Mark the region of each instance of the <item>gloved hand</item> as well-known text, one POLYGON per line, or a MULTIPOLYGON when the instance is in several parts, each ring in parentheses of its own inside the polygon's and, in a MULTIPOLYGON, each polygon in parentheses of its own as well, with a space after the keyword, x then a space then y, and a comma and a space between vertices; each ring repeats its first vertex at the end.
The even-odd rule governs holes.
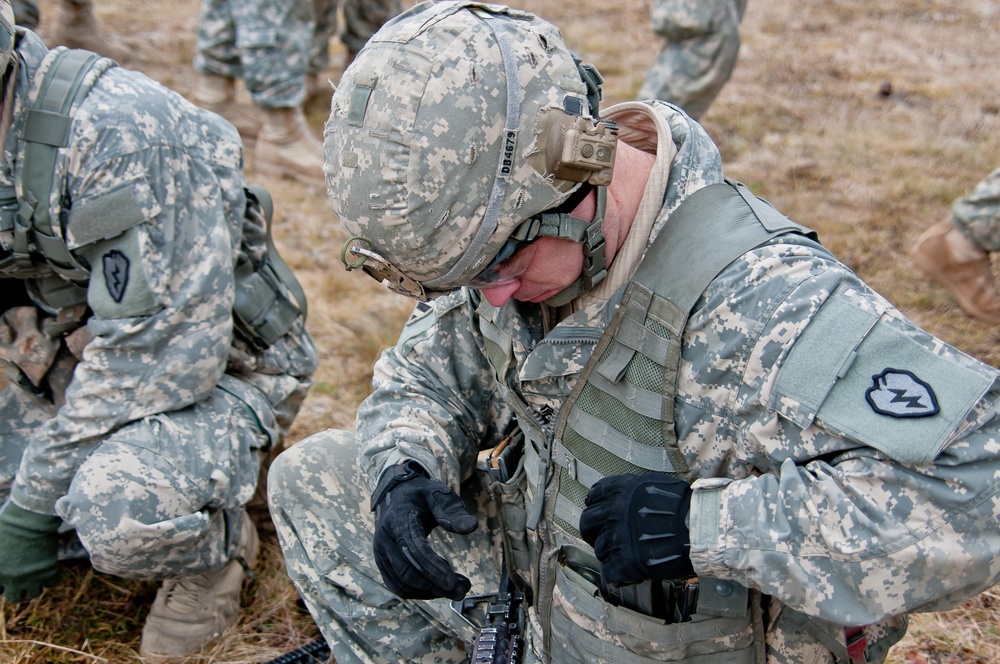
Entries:
POLYGON ((35 597, 41 593, 42 586, 54 584, 59 572, 57 562, 57 530, 61 521, 59 517, 25 510, 9 500, 0 507, 0 586, 8 602, 16 602, 35 597))
POLYGON ((468 578, 455 572, 449 561, 434 552, 426 537, 438 525, 453 533, 468 534, 477 528, 478 520, 466 510, 462 499, 442 482, 430 479, 418 464, 409 461, 387 470, 372 496, 372 508, 376 513, 376 523, 373 541, 376 563, 388 588, 398 596, 409 599, 431 599, 443 597, 460 601, 468 592, 472 584, 468 578))
POLYGON ((649 473, 640 475, 628 474, 605 477, 592 486, 585 500, 585 508, 580 517, 580 531, 583 539, 593 546, 597 557, 602 562, 602 576, 605 583, 622 585, 635 583, 648 579, 674 579, 694 575, 689 556, 689 533, 686 520, 690 505, 692 491, 688 483, 663 473, 649 473))

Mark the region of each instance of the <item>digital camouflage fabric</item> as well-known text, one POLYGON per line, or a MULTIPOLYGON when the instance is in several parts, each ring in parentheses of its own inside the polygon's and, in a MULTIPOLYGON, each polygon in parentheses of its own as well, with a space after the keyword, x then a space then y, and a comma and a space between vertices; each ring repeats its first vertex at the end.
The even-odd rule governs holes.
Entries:
POLYGON ((315 25, 314 0, 202 0, 194 65, 196 72, 234 79, 242 79, 252 101, 256 106, 267 109, 300 107, 306 98, 305 77, 310 71, 310 60, 315 25))
MULTIPOLYGON (((474 631, 445 600, 409 601, 387 592, 372 558, 372 519, 366 499, 386 468, 411 460, 463 495, 481 526, 467 537, 432 531, 430 544, 472 582, 473 595, 498 589, 502 541, 535 600, 527 612, 528 661, 749 661, 758 653, 775 663, 831 662, 847 658, 845 625, 862 627, 869 661, 879 662, 905 629, 907 612, 947 608, 997 583, 998 511, 998 373, 917 328, 820 245, 800 234, 779 235, 729 262, 700 294, 679 336, 677 376, 652 359, 669 337, 666 304, 638 322, 633 334, 615 338, 622 356, 594 355, 642 255, 612 264, 606 281, 559 314, 543 304, 512 301, 495 309, 469 289, 417 304, 395 347, 385 352, 375 366, 372 395, 360 407, 355 432, 327 431, 309 437, 280 456, 270 470, 269 495, 288 570, 339 661, 461 662, 474 631), (668 471, 668 446, 681 454, 693 483, 690 517, 691 564, 700 578, 714 577, 729 592, 740 586, 760 592, 759 613, 728 618, 701 614, 689 623, 666 624, 611 604, 578 566, 594 554, 579 536, 572 506, 560 511, 560 500, 574 490, 581 501, 595 473, 567 462, 569 428, 554 427, 591 357, 600 362, 586 380, 611 385, 645 413, 643 429, 614 411, 574 423, 579 439, 601 446, 606 467, 668 471), (529 442, 512 482, 498 487, 508 502, 493 504, 476 468, 479 453, 496 445, 516 414, 529 442), (627 452, 653 451, 641 460, 627 452)), ((719 152, 702 127, 672 104, 629 102, 603 112, 620 125, 620 141, 657 156, 627 241, 647 245, 668 227, 675 210, 694 193, 724 179, 719 152)), ((347 175, 342 153, 328 151, 328 184, 334 209, 368 210, 369 190, 354 184, 383 174, 347 175)), ((385 43, 380 62, 396 51, 400 68, 422 66, 403 35, 431 45, 436 23, 416 13, 393 27, 397 51, 385 43)), ((358 168, 378 170, 381 149, 392 153, 397 142, 368 142, 367 130, 337 120, 338 141, 359 141, 358 168)), ((411 229, 390 227, 397 217, 374 211, 364 229, 389 245, 411 229)), ((399 109, 396 126, 410 126, 415 101, 399 109)), ((445 128, 456 104, 440 100, 438 112, 445 128)), ((492 182, 470 177, 465 183, 487 193, 492 182)), ((486 126, 498 116, 489 108, 480 115, 486 126)), ((441 31, 445 44, 453 39, 445 21, 441 31)), ((366 99, 356 84, 350 99, 366 99)), ((517 17, 501 18, 517 30, 517 17)))
POLYGON ((953 204, 952 223, 970 240, 985 251, 992 252, 1000 251, 1000 167, 991 173, 975 187, 969 195, 958 199, 953 204))
POLYGON ((564 201, 579 184, 554 178, 545 172, 540 117, 546 109, 563 110, 566 95, 577 99, 585 115, 587 88, 555 27, 523 11, 490 6, 507 20, 494 20, 489 12, 467 11, 461 3, 421 4, 388 22, 365 46, 366 57, 357 59, 340 80, 324 134, 325 170, 332 208, 349 234, 363 237, 407 276, 441 291, 459 286, 481 270, 521 222, 564 201), (500 50, 509 52, 516 77, 509 77, 500 50), (419 30, 424 20, 437 26, 432 33, 419 30), (494 226, 475 236, 492 218, 494 226))
POLYGON ((643 83, 637 95, 638 99, 655 99, 673 102, 697 120, 705 114, 731 76, 736 65, 740 46, 739 26, 748 0, 651 0, 650 23, 653 31, 664 40, 661 52, 647 70, 643 83))
POLYGON ((394 16, 402 11, 402 3, 398 0, 313 0, 316 24, 310 51, 309 69, 311 73, 320 73, 325 71, 330 64, 329 49, 331 40, 337 36, 338 22, 338 8, 343 14, 343 29, 338 36, 348 50, 348 56, 359 51, 382 25, 394 16))
MULTIPOLYGON (((271 347, 261 351, 233 333, 234 267, 243 254, 264 255, 264 228, 247 218, 241 142, 232 126, 144 76, 102 59, 88 75, 94 86, 73 111, 67 145, 56 158, 51 199, 42 202, 70 250, 90 267, 80 307, 52 307, 53 286, 66 285, 37 254, 27 268, 10 257, 15 237, 11 229, 24 193, 24 102, 38 95, 41 78, 64 48, 49 51, 32 31, 19 32, 19 63, 5 108, 5 158, 0 168, 3 264, 4 304, 37 307, 36 329, 59 345, 50 371, 24 366, 32 385, 10 386, 0 394, 0 497, 40 514, 57 514, 76 529, 97 569, 138 578, 160 578, 197 573, 224 565, 240 536, 242 507, 254 491, 261 453, 277 442, 299 408, 316 365, 315 348, 301 321, 271 347)), ((14 309, 4 318, 15 334, 32 329, 14 309)), ((26 358, 3 353, 13 366, 26 358)))

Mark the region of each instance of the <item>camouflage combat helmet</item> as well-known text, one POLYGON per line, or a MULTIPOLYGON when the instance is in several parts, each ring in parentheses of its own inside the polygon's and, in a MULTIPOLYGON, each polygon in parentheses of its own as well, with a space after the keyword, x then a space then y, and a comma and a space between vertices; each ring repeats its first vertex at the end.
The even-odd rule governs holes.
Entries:
POLYGON ((349 269, 360 267, 395 290, 423 301, 466 284, 519 243, 543 236, 568 238, 584 244, 585 272, 568 291, 569 298, 599 282, 605 274, 601 225, 605 187, 610 182, 618 131, 613 122, 598 119, 601 76, 566 47, 557 28, 529 13, 497 5, 461 1, 418 4, 385 24, 367 44, 341 78, 324 133, 325 173, 332 207, 351 236, 341 256, 349 269), (565 214, 596 185, 600 207, 596 219, 588 223, 565 214))
POLYGON ((10 0, 0 0, 0 75, 5 74, 8 68, 13 54, 15 38, 15 18, 13 8, 10 0))

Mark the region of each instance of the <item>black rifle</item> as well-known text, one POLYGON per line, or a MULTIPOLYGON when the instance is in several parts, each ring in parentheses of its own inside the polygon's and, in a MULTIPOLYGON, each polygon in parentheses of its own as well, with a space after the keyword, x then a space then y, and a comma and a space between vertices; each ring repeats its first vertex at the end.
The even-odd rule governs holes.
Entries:
POLYGON ((325 662, 331 653, 329 645, 321 635, 319 638, 295 650, 280 656, 267 662, 266 664, 321 664, 325 662))
POLYGON ((515 589, 505 571, 502 578, 499 591, 493 594, 469 596, 458 602, 452 602, 452 608, 471 624, 475 624, 466 616, 481 604, 486 604, 484 623, 479 629, 478 635, 473 639, 468 664, 519 664, 523 661, 524 643, 522 624, 522 611, 523 595, 515 589))

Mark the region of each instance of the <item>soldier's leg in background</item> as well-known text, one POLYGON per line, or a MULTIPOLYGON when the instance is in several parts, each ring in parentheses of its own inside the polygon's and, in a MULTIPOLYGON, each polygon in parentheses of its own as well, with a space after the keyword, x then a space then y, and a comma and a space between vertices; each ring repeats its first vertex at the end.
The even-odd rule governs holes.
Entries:
POLYGON ((292 107, 301 105, 305 92, 304 86, 313 34, 314 18, 313 0, 255 0, 231 3, 231 11, 236 33, 236 42, 244 81, 253 102, 261 108, 292 107))
POLYGON ((263 113, 263 123, 255 145, 253 167, 257 172, 270 175, 292 177, 308 184, 324 187, 322 144, 307 125, 302 109, 306 92, 306 79, 315 23, 313 0, 257 0, 238 4, 233 13, 243 68, 243 79, 252 101, 263 113))
POLYGON ((29 443, 33 431, 55 415, 56 409, 52 403, 34 396, 22 389, 15 386, 7 386, 0 394, 0 504, 10 495, 11 485, 20 464, 22 454, 29 443))
POLYGON ((322 102, 325 108, 329 111, 329 104, 332 93, 331 87, 327 82, 325 73, 330 64, 329 44, 338 28, 337 12, 338 4, 337 0, 313 0, 314 25, 309 54, 308 71, 306 82, 306 94, 305 105, 322 102))
POLYGON ((402 11, 402 5, 400 0, 343 0, 343 9, 345 24, 341 39, 347 49, 347 60, 345 67, 373 34, 386 22, 402 11))
POLYGON ((13 0, 12 5, 14 12, 16 24, 23 27, 36 31, 39 25, 40 19, 40 12, 37 0, 13 0))
POLYGON ((990 253, 1000 251, 1000 167, 991 173, 975 187, 969 195, 956 200, 952 207, 953 215, 952 222, 963 234, 967 238, 982 250, 990 253))
POLYGON ((201 0, 194 68, 199 73, 234 79, 242 77, 242 69, 239 50, 237 46, 236 26, 233 18, 230 0, 201 0))
MULTIPOLYGON (((338 663, 369 661, 411 661, 464 662, 468 656, 460 644, 470 642, 475 630, 454 613, 448 600, 402 601, 385 588, 372 556, 374 517, 369 508, 370 493, 357 476, 358 447, 352 432, 328 430, 310 437, 284 451, 272 464, 268 484, 269 501, 289 574, 332 649, 338 663)), ((432 547, 472 581, 472 594, 495 592, 499 582, 496 536, 482 518, 486 497, 471 480, 461 487, 467 506, 481 517, 480 528, 466 537, 435 530, 431 536, 432 547)))
POLYGON ((167 579, 193 575, 223 567, 231 559, 249 520, 243 521, 244 506, 254 492, 262 448, 269 442, 252 411, 241 401, 217 388, 204 401, 176 412, 150 416, 117 429, 87 458, 75 475, 68 494, 57 502, 56 511, 76 529, 97 570, 132 578, 167 579))
POLYGON ((652 0, 650 22, 653 30, 665 40, 662 51, 649 69, 638 95, 639 99, 659 99, 671 102, 679 106, 696 120, 706 112, 732 74, 737 60, 740 43, 739 26, 747 0, 652 0))
POLYGON ((235 25, 229 0, 202 0, 196 44, 196 53, 193 64, 197 75, 192 101, 196 104, 222 116, 232 123, 244 140, 253 140, 260 130, 261 118, 254 107, 239 104, 237 100, 237 80, 241 78, 243 72, 235 25))
POLYGON ((58 22, 53 33, 51 46, 60 44, 72 48, 78 48, 92 51, 120 62, 126 61, 129 56, 128 50, 116 36, 105 31, 98 21, 92 0, 60 0, 60 8, 58 22))
POLYGON ((911 253, 912 261, 929 279, 946 287, 967 313, 989 323, 1000 323, 1000 296, 994 283, 990 253, 1000 250, 1000 169, 996 169, 977 185, 968 196, 958 198, 953 202, 951 218, 932 225, 921 235, 911 253))

